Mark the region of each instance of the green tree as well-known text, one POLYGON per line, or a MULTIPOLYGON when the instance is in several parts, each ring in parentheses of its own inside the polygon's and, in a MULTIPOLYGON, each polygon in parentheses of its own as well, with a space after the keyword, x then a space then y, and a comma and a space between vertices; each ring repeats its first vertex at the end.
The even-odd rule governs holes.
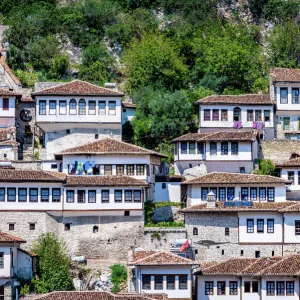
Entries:
POLYGON ((258 163, 259 167, 259 170, 255 170, 254 173, 261 175, 271 175, 273 176, 278 174, 278 173, 275 166, 272 162, 271 160, 267 159, 259 159, 258 161, 257 159, 255 163, 258 163))
POLYGON ((125 52, 123 59, 124 65, 124 73, 127 78, 126 86, 126 90, 131 93, 139 88, 150 84, 162 86, 169 89, 177 89, 186 86, 188 68, 184 63, 182 57, 179 56, 178 51, 176 47, 171 40, 158 35, 147 35, 142 37, 141 41, 135 40, 125 52))
POLYGON ((53 78, 61 78, 66 75, 67 72, 70 66, 69 57, 65 54, 58 54, 52 59, 50 69, 50 76, 53 78))
POLYGON ((71 264, 69 257, 68 257, 65 243, 61 240, 53 233, 48 233, 45 235, 41 235, 33 245, 31 250, 38 255, 38 263, 37 270, 38 278, 33 280, 34 287, 36 293, 46 293, 54 291, 69 290, 73 290, 74 288, 72 278, 70 274, 70 270, 71 264))

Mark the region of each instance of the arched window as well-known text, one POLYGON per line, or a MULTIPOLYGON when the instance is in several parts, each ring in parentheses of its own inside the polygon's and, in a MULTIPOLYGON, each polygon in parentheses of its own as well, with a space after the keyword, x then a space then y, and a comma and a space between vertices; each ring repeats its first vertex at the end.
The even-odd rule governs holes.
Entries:
POLYGON ((97 233, 99 229, 98 226, 93 226, 93 233, 97 233))
POLYGON ((198 228, 194 227, 196 228, 193 228, 193 235, 198 235, 198 228))
POLYGON ((236 121, 240 121, 241 119, 241 109, 239 107, 235 107, 233 111, 233 120, 236 121))
POLYGON ((69 114, 72 115, 76 115, 77 113, 77 103, 75 99, 71 99, 69 103, 69 114))
POLYGON ((86 101, 84 99, 80 99, 79 102, 79 115, 85 115, 86 113, 86 101))
POLYGON ((225 236, 229 236, 229 228, 227 226, 225 229, 225 236))

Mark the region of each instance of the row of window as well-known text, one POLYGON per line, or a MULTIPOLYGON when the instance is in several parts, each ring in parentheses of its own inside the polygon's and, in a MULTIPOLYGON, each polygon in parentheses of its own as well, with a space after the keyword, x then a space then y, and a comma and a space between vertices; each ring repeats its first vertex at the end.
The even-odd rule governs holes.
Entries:
POLYGON ((298 172, 298 180, 299 181, 295 182, 295 171, 289 171, 287 172, 288 176, 288 180, 291 181, 292 181, 293 184, 297 184, 300 185, 300 172, 298 172))
MULTIPOLYGON (((275 188, 271 187, 266 188, 264 187, 258 187, 260 188, 254 187, 241 187, 241 191, 239 194, 239 200, 248 201, 248 200, 255 201, 259 200, 260 201, 267 201, 271 202, 275 201, 275 188)), ((207 196, 209 192, 213 192, 216 197, 219 201, 224 201, 228 200, 231 201, 235 199, 235 188, 233 187, 212 188, 202 187, 201 190, 201 198, 202 202, 207 200, 207 196)))
MULTIPOLYGON (((170 290, 174 290, 175 289, 176 275, 165 275, 167 276, 159 275, 154 275, 154 289, 157 290, 161 290, 165 289, 163 287, 164 277, 166 277, 165 282, 166 280, 166 289, 170 290)), ((188 289, 187 280, 188 279, 187 275, 178 275, 178 287, 181 291, 182 290, 188 289)), ((142 278, 142 289, 145 290, 151 290, 151 275, 143 275, 142 278)))
MULTIPOLYGON (((263 219, 258 219, 256 220, 257 225, 256 230, 257 228, 257 233, 264 233, 265 227, 264 229, 265 220, 263 219)), ((267 219, 267 223, 266 221, 267 227, 267 233, 274 233, 274 219, 267 219)), ((254 233, 254 219, 247 219, 247 233, 254 233)))
MULTIPOLYGON (((217 295, 226 295, 226 281, 217 281, 217 295)), ((212 281, 205 281, 205 295, 214 295, 214 282, 212 281)), ((238 282, 236 281, 230 281, 229 284, 229 295, 238 295, 238 282)))
MULTIPOLYGON (((288 88, 286 87, 284 88, 280 88, 280 104, 288 104, 288 88)), ((292 104, 299 104, 299 88, 292 88, 292 104)))
POLYGON ((295 291, 295 282, 293 281, 267 281, 267 285, 266 288, 267 292, 267 296, 275 296, 275 290, 276 292, 276 296, 293 296, 295 291))
MULTIPOLYGON (((228 121, 228 110, 226 109, 220 109, 222 110, 216 109, 204 109, 204 121, 228 121)), ((260 121, 270 122, 270 117, 271 111, 269 110, 247 110, 247 121, 251 122, 256 121, 260 121)), ((241 119, 241 108, 237 107, 233 109, 233 121, 240 121, 241 119)))
MULTIPOLYGON (((88 110, 88 115, 96 115, 98 110, 99 115, 106 115, 106 101, 98 101, 98 109, 97 106, 97 101, 92 100, 87 103, 84 99, 80 99, 77 106, 77 102, 75 99, 71 99, 69 103, 69 115, 86 115, 88 110)), ((49 115, 56 115, 57 113, 61 115, 67 115, 67 100, 59 100, 57 108, 57 100, 49 100, 49 115)), ((39 100, 39 115, 47 115, 47 100, 39 100)), ((112 115, 116 114, 116 101, 108 101, 108 115, 112 115)))
MULTIPOLYGON (((196 148, 197 150, 197 154, 204 154, 204 143, 202 142, 181 142, 181 154, 196 154, 196 148)), ((229 143, 227 142, 221 142, 221 155, 228 155, 229 153, 229 143)), ((231 142, 231 155, 238 155, 239 150, 239 146, 238 142, 231 142)), ((210 155, 217 155, 217 143, 215 142, 210 142, 210 155)), ((177 155, 176 151, 178 150, 175 146, 175 155, 177 155)))
MULTIPOLYGON (((124 194, 124 200, 126 203, 133 202, 142 202, 142 190, 114 190, 114 202, 118 203, 122 203, 124 194)), ((85 203, 86 201, 89 203, 96 203, 96 190, 88 190, 87 192, 84 190, 77 190, 77 203, 85 203)), ((7 202, 17 202, 17 188, 7 188, 7 202)), ((28 191, 27 188, 18 188, 18 202, 27 202, 27 195, 28 191)), ((38 202, 38 188, 29 188, 29 202, 38 202)), ((49 202, 50 198, 50 188, 42 188, 40 193, 41 197, 41 202, 49 202)), ((52 188, 52 202, 61 202, 61 188, 52 188)), ((66 190, 66 203, 75 203, 75 190, 66 190)), ((101 203, 110 203, 110 190, 101 190, 101 203)), ((0 202, 5 202, 5 188, 0 188, 0 202)))

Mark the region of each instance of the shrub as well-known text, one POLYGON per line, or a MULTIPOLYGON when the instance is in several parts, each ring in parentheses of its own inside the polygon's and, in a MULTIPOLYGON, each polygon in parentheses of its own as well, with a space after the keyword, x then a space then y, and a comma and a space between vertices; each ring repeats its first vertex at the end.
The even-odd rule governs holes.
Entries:
POLYGON ((125 266, 120 264, 113 264, 110 268, 112 271, 111 279, 114 286, 113 287, 111 291, 114 293, 118 292, 120 291, 119 286, 120 283, 122 282, 126 282, 127 278, 127 270, 125 266))

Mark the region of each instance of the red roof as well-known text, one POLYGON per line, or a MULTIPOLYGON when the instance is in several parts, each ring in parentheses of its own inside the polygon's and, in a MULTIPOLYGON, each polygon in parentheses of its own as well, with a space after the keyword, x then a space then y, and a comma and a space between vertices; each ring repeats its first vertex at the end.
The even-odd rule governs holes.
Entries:
POLYGON ((0 232, 0 243, 26 243, 26 241, 18 237, 2 232, 0 232))

